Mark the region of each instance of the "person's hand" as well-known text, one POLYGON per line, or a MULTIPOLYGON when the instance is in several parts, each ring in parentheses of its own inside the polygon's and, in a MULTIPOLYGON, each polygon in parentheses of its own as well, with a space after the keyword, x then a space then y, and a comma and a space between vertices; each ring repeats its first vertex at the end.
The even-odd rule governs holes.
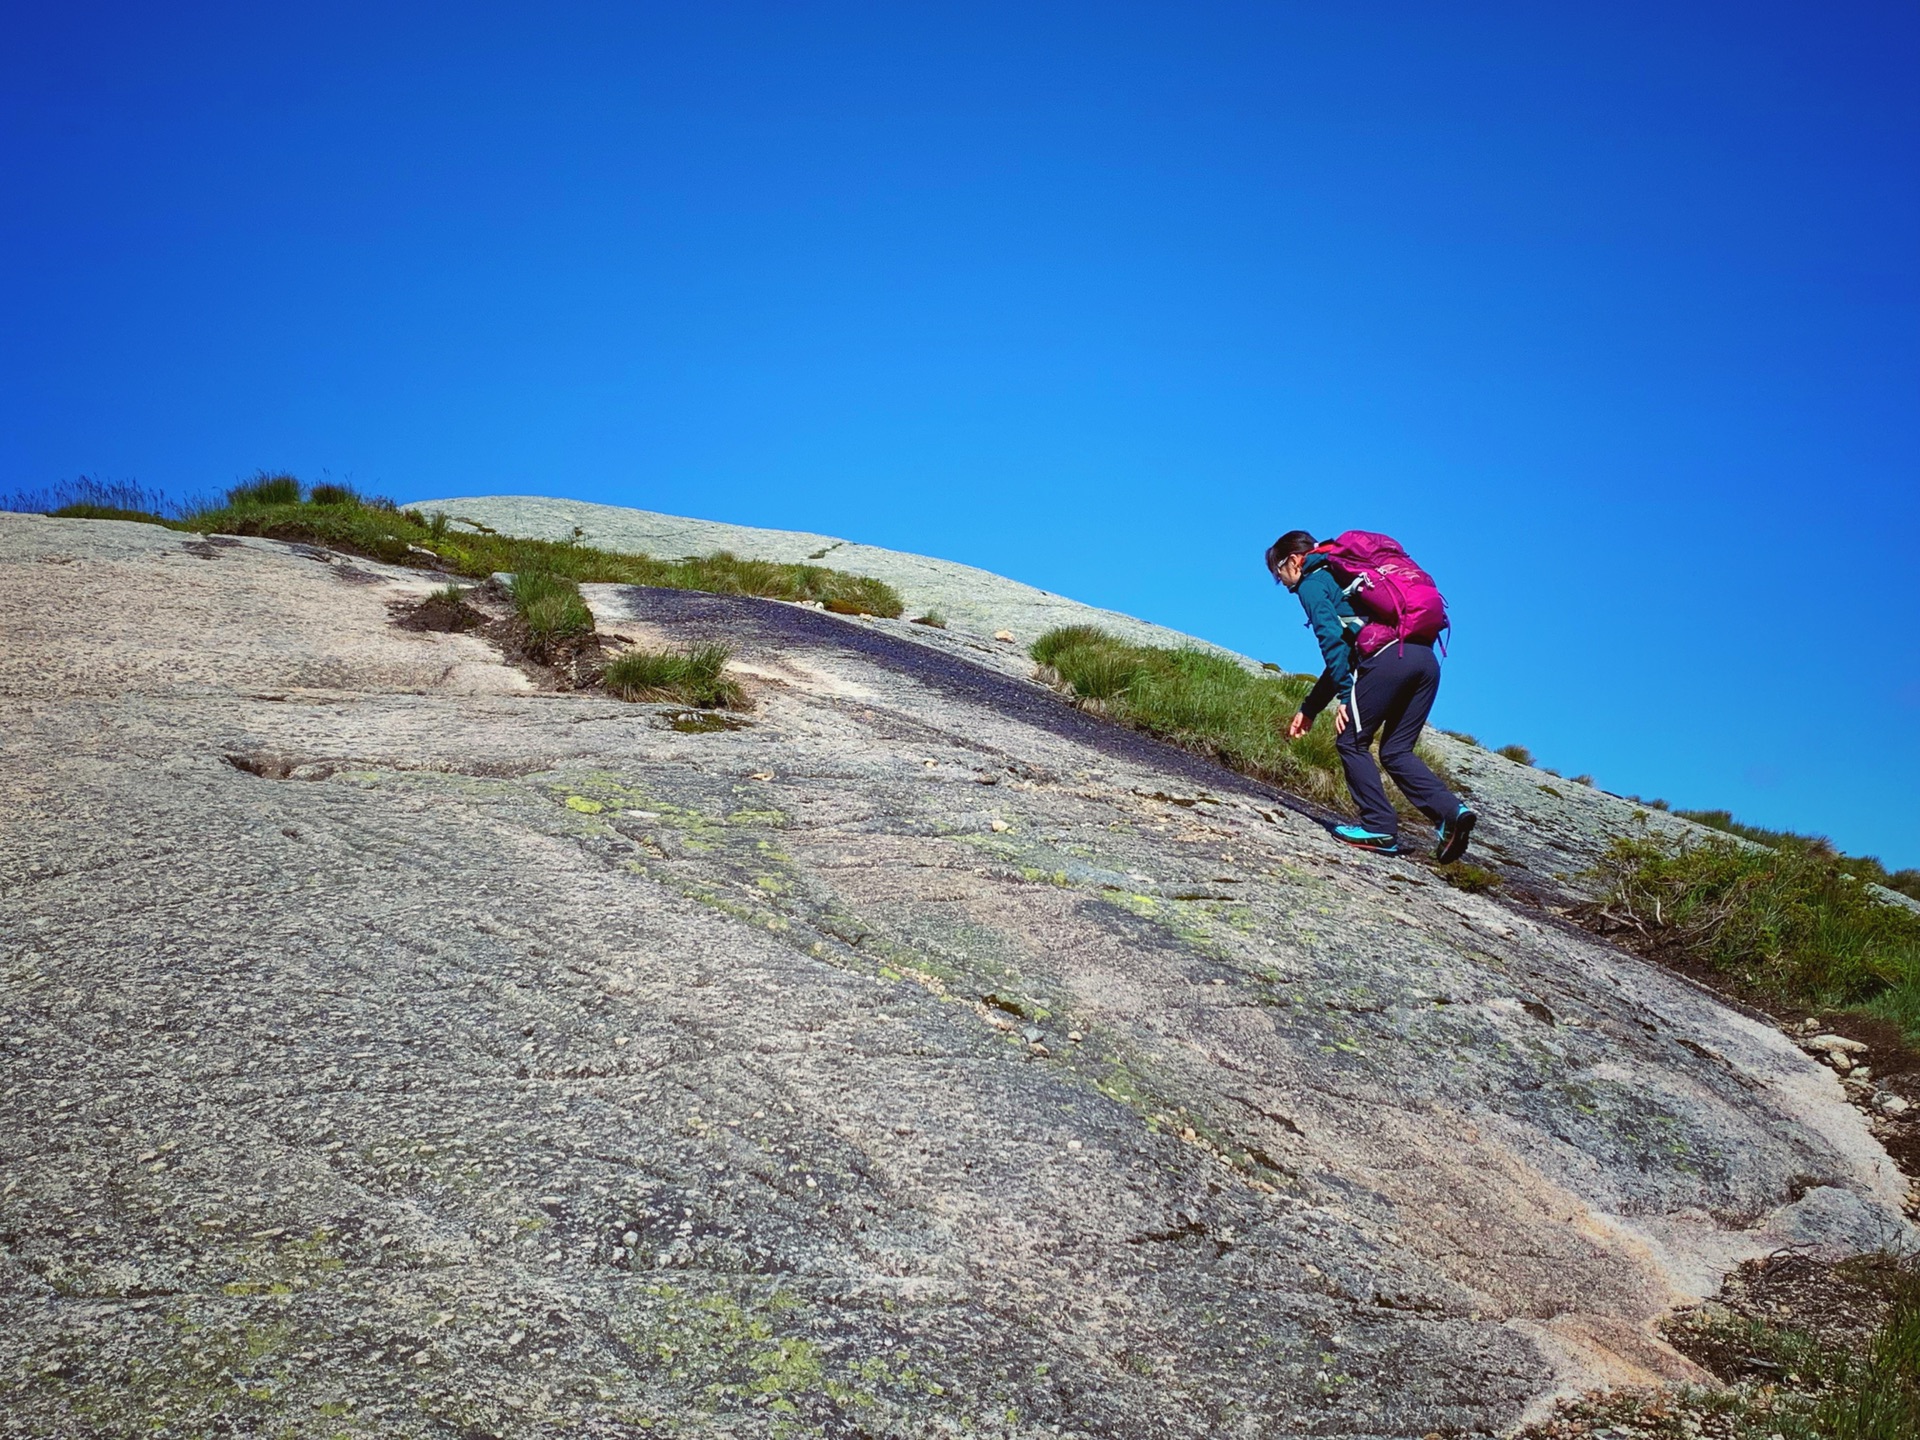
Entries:
POLYGON ((1296 712, 1289 721, 1286 732, 1287 739, 1291 741, 1300 739, 1311 729, 1313 722, 1302 713, 1296 712))
POLYGON ((1336 736, 1341 735, 1348 728, 1349 722, 1348 713, 1345 704, 1336 704, 1334 708, 1333 730, 1336 736))

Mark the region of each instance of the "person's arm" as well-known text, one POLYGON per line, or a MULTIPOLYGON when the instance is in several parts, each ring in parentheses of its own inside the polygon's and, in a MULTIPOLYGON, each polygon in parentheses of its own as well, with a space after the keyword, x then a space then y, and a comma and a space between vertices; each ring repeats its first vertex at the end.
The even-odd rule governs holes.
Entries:
POLYGON ((1336 694, 1337 688, 1332 672, 1328 670, 1323 672, 1302 702, 1300 712, 1309 727, 1336 694))
POLYGON ((1340 589, 1336 580, 1325 568, 1312 570, 1302 578, 1295 592, 1307 616, 1308 622, 1322 651, 1325 669, 1302 705, 1301 712, 1310 722, 1336 697, 1344 707, 1350 699, 1352 687, 1351 653, 1346 630, 1338 605, 1340 589))

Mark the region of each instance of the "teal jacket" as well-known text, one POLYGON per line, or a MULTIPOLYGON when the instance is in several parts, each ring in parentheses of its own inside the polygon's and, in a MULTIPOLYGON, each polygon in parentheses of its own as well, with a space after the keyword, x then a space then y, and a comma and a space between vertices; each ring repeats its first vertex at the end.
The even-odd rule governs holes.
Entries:
POLYGON ((1323 555, 1309 554, 1304 561, 1302 578, 1294 591, 1302 606, 1323 655, 1324 671, 1301 705, 1302 713, 1312 720, 1335 698, 1343 705, 1350 705, 1355 667, 1354 643, 1364 622, 1349 601, 1323 555))

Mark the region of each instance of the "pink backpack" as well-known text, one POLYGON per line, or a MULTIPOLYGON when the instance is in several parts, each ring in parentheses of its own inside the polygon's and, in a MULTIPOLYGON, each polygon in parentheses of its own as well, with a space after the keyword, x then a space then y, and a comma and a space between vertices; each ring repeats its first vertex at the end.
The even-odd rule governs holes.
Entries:
POLYGON ((1355 644, 1362 655, 1371 655, 1393 641, 1435 643, 1450 626, 1445 601, 1431 577, 1389 536, 1354 529, 1315 547, 1315 553, 1323 554, 1365 623, 1355 644))

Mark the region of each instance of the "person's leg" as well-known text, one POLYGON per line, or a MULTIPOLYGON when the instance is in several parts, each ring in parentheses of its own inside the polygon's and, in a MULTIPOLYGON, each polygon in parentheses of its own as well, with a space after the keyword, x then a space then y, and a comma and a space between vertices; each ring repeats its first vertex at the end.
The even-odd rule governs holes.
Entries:
POLYGON ((1382 654, 1377 660, 1386 662, 1397 678, 1394 713, 1382 716, 1380 750, 1381 763, 1410 802, 1438 826, 1450 821, 1461 811, 1461 802, 1415 753, 1415 746, 1426 723, 1439 683, 1439 663, 1431 647, 1411 645, 1382 654))
POLYGON ((1354 681, 1354 721, 1336 739, 1336 748, 1363 827, 1372 833, 1398 837, 1398 817, 1386 793, 1371 753, 1371 741, 1380 723, 1376 715, 1392 714, 1396 708, 1391 681, 1377 673, 1373 660, 1361 663, 1354 681))

